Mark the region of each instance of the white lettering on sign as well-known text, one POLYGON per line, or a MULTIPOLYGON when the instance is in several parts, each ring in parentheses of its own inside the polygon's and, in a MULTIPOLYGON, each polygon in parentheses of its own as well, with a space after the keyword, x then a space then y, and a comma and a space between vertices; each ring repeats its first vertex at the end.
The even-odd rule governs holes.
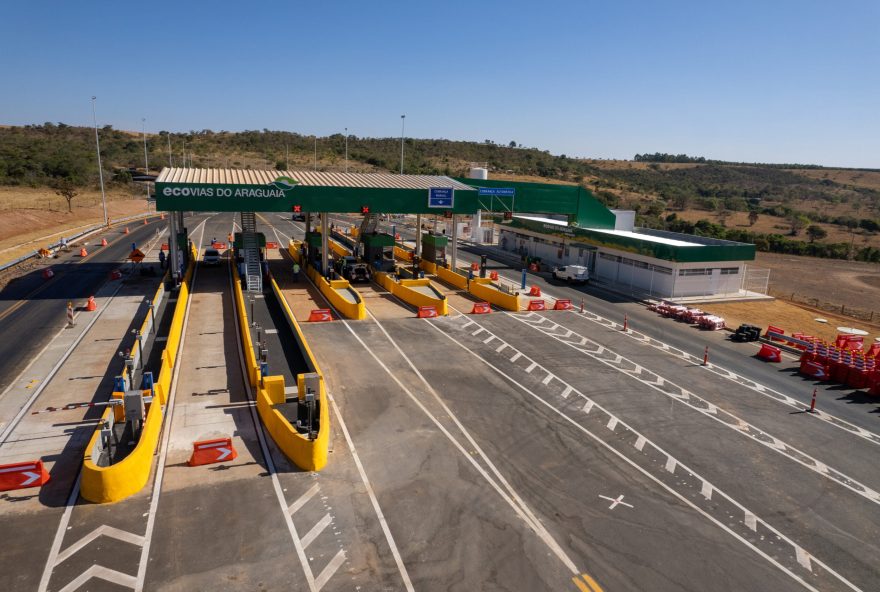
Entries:
POLYGON ((254 188, 240 187, 235 189, 218 187, 166 187, 162 189, 162 194, 167 197, 230 197, 253 198, 281 198, 285 195, 283 190, 271 186, 254 188))

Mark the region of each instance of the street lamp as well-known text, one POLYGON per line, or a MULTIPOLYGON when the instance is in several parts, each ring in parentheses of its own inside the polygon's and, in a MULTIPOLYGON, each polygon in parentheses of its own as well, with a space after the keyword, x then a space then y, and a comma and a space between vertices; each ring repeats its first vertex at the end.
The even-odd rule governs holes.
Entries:
POLYGON ((93 118, 96 140, 96 147, 99 171, 99 175, 102 198, 103 211, 104 215, 104 224, 106 227, 109 223, 107 211, 105 191, 104 192, 103 173, 100 152, 100 148, 95 106, 96 96, 92 96, 91 98, 93 110, 93 118))
POLYGON ((404 134, 405 118, 405 114, 401 116, 402 125, 401 130, 401 154, 400 173, 402 176, 404 168, 404 134))
MULTIPOLYGON (((146 119, 142 117, 142 129, 144 149, 145 159, 145 175, 149 175, 148 156, 147 145, 145 131, 145 123, 146 119)), ((149 182, 145 180, 146 195, 146 199, 149 200, 149 182)), ((149 212, 149 201, 147 201, 147 208, 149 212)))
POLYGON ((347 174, 348 170, 348 140, 347 127, 343 129, 345 129, 345 171, 347 174))
POLYGON ((318 140, 316 135, 315 134, 314 143, 314 170, 317 171, 318 167, 318 140))

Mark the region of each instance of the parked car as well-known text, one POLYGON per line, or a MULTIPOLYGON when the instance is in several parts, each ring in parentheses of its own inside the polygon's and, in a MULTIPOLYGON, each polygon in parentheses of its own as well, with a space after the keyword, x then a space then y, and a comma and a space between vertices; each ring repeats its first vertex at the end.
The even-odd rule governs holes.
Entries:
POLYGON ((305 214, 301 212, 297 212, 299 213, 293 213, 291 219, 293 221, 305 221, 305 214))
POLYGON ((220 254, 218 250, 213 248, 209 248, 205 250, 202 261, 204 265, 208 265, 212 266, 219 265, 220 261, 220 254))
POLYGON ((576 265, 568 265, 553 268, 552 275, 554 279, 567 281, 573 283, 588 283, 589 279, 589 273, 587 267, 576 265))
POLYGON ((371 279, 371 274, 369 268, 365 263, 359 262, 355 256, 345 256, 336 260, 336 271, 345 279, 352 283, 359 282, 369 282, 371 279))

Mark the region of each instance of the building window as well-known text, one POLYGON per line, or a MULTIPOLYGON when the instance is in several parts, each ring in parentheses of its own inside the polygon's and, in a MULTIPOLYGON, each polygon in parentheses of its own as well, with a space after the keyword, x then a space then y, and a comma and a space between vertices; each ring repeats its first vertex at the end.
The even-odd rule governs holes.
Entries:
POLYGON ((711 269, 701 268, 696 269, 683 269, 679 270, 679 276, 694 276, 711 275, 711 269))
POLYGON ((739 272, 739 268, 735 267, 731 268, 720 268, 720 271, 721 275, 737 275, 739 272))
POLYGON ((670 268, 663 267, 659 266, 653 266, 653 270, 659 273, 670 275, 672 275, 673 270, 670 268))

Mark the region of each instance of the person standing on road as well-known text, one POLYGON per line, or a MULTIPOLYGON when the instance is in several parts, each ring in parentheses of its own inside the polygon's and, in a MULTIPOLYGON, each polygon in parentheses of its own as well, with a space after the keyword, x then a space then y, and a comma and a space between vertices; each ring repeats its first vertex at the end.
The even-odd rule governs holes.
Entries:
POLYGON ((160 269, 165 269, 166 256, 165 255, 164 251, 160 250, 158 257, 159 259, 160 265, 160 269))
POLYGON ((74 310, 73 305, 70 300, 67 304, 67 313, 68 327, 75 327, 76 323, 74 317, 74 310))
POLYGON ((299 279, 300 267, 298 263, 294 262, 293 267, 293 280, 297 283, 299 279))

